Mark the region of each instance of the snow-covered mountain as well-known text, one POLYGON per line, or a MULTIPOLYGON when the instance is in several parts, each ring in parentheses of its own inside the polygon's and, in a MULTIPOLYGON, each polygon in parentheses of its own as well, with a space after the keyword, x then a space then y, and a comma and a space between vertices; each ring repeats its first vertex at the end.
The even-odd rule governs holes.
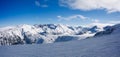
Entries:
POLYGON ((120 31, 120 24, 117 24, 113 26, 107 26, 103 28, 105 30, 103 31, 98 32, 94 35, 97 36, 102 36, 111 34, 115 33, 113 34, 117 33, 117 35, 120 31))
MULTIPOLYGON (((114 26, 108 26, 103 29, 107 29, 106 30, 101 32, 105 32, 104 33, 99 34, 92 38, 87 39, 79 41, 75 40, 77 41, 72 41, 66 42, 57 43, 40 45, 35 44, 31 45, 23 45, 7 46, 0 46, 0 56, 3 57, 120 57, 120 24, 118 24, 114 26)), ((62 40, 60 39, 58 39, 58 41, 59 42, 59 40, 62 40)), ((70 39, 72 38, 70 37, 69 37, 70 39)), ((40 40, 42 41, 41 38, 40 40)), ((66 37, 68 37, 67 35, 66 37)))
POLYGON ((20 25, 16 26, 6 27, 0 28, 0 45, 9 45, 24 44, 31 44, 35 43, 39 44, 44 43, 49 43, 60 42, 74 40, 78 40, 83 39, 94 36, 94 34, 95 34, 103 29, 98 26, 88 27, 82 27, 80 26, 76 27, 60 24, 47 24, 33 25, 29 25, 23 24, 25 25, 20 25))

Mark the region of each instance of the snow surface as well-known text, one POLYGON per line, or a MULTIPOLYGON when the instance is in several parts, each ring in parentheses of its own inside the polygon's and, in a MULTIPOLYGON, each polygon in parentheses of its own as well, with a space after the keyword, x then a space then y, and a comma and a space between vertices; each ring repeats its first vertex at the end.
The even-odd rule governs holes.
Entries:
POLYGON ((115 34, 113 33, 111 34, 99 37, 91 38, 86 39, 78 41, 76 40, 77 41, 61 42, 50 44, 42 44, 38 45, 40 44, 26 45, 22 45, 6 46, 0 46, 0 56, 3 57, 120 57, 120 33, 115 34))

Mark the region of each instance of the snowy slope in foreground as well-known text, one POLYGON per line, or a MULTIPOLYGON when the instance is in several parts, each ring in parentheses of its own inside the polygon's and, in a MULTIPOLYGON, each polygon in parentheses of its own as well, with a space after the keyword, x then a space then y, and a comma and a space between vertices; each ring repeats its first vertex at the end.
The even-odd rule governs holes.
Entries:
POLYGON ((105 35, 104 35, 100 37, 91 38, 79 41, 72 41, 66 42, 56 43, 50 44, 46 44, 36 45, 38 44, 32 45, 23 45, 7 46, 0 46, 0 56, 3 57, 120 57, 120 32, 117 31, 120 31, 120 27, 117 27, 118 29, 115 29, 111 34, 105 35))

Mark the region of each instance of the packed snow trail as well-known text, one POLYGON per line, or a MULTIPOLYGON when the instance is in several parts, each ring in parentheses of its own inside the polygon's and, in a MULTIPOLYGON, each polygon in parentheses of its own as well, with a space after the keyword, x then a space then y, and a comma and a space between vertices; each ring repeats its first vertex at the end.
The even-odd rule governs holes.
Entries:
POLYGON ((77 41, 61 42, 49 44, 42 44, 38 45, 40 44, 28 45, 23 45, 7 46, 0 46, 0 57, 120 57, 120 34, 118 33, 114 34, 113 32, 113 34, 102 36, 103 37, 90 38, 78 41, 76 40, 77 41))

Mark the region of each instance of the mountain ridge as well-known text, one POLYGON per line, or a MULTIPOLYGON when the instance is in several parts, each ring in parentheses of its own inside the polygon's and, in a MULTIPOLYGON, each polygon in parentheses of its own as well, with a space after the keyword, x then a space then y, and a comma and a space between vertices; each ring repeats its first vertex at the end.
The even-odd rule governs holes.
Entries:
POLYGON ((66 41, 77 40, 84 39, 89 37, 93 37, 95 34, 96 33, 101 31, 102 29, 98 27, 100 26, 94 26, 90 28, 80 26, 76 27, 69 26, 61 24, 46 24, 32 25, 22 24, 24 25, 20 25, 9 27, 0 28, 0 45, 9 45, 24 44, 30 44, 39 43, 37 44, 47 43, 62 42, 66 41))

